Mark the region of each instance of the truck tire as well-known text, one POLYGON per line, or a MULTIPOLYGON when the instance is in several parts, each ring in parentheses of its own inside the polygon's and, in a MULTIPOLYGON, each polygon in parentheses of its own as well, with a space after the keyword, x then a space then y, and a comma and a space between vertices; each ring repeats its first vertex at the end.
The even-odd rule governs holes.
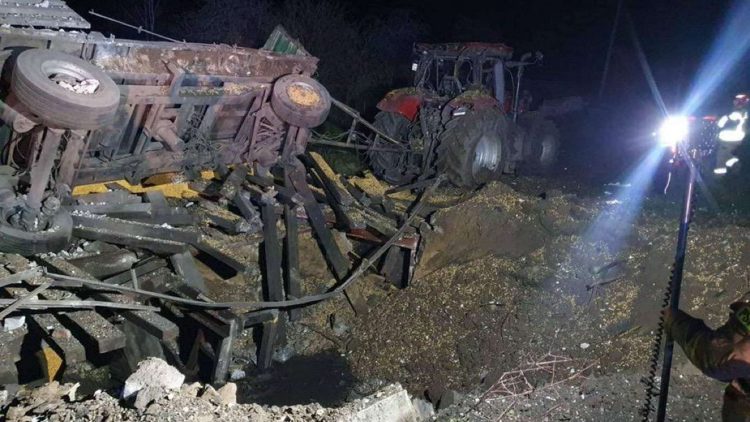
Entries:
POLYGON ((291 125, 306 128, 312 128, 320 125, 327 119, 331 106, 331 97, 325 87, 312 78, 302 75, 286 75, 277 80, 274 84, 271 99, 271 105, 275 114, 285 122, 291 125))
POLYGON ((120 92, 113 80, 97 67, 77 57, 57 51, 41 49, 31 49, 23 52, 17 57, 11 80, 11 90, 22 103, 46 125, 55 128, 92 130, 105 126, 113 122, 120 102, 120 92), (79 81, 94 80, 98 82, 98 86, 92 93, 78 93, 63 87, 53 80, 54 76, 65 76, 79 81))
POLYGON ((439 145, 437 149, 437 166, 438 172, 447 176, 449 181, 459 187, 474 189, 496 178, 504 166, 506 153, 509 124, 507 117, 497 110, 487 109, 456 118, 447 123, 445 129, 439 136, 439 145))
POLYGON ((546 174, 553 168, 557 161, 559 153, 559 132, 555 124, 549 120, 536 113, 530 113, 519 118, 519 124, 526 132, 526 137, 524 141, 523 154, 523 168, 533 173, 540 174, 546 174))
MULTIPOLYGON (((367 153, 372 170, 377 177, 389 183, 396 185, 401 185, 409 183, 417 176, 408 170, 407 158, 404 153, 369 150, 367 153)), ((377 114, 373 123, 374 126, 395 140, 401 141, 404 146, 407 146, 410 121, 400 113, 382 111, 377 114)), ((394 147, 393 144, 377 136, 376 136, 372 145, 375 148, 385 148, 394 147)))
POLYGON ((53 252, 57 252, 69 245, 71 239, 73 223, 71 215, 65 211, 59 211, 51 220, 47 229, 36 232, 31 232, 10 226, 7 222, 0 223, 0 252, 7 253, 13 253, 25 256, 29 256, 41 253, 53 252))

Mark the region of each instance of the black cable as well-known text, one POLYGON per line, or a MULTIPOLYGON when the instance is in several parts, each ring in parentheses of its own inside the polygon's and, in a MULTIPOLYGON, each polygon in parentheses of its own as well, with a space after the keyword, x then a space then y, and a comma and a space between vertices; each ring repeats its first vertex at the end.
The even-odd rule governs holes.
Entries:
POLYGON ((672 339, 668 332, 664 346, 665 351, 663 361, 659 389, 656 385, 656 374, 658 367, 662 340, 664 333, 665 312, 668 306, 674 313, 678 310, 683 271, 687 246, 687 239, 690 226, 695 210, 695 186, 698 175, 698 170, 695 164, 687 154, 681 153, 682 157, 688 168, 689 176, 681 218, 675 257, 668 286, 665 290, 660 318, 654 338, 649 366, 648 375, 642 381, 646 386, 646 398, 640 412, 643 422, 648 422, 650 414, 653 409, 652 401, 655 396, 659 395, 659 404, 657 416, 657 421, 664 421, 666 416, 666 408, 671 370, 672 355, 674 344, 672 339))

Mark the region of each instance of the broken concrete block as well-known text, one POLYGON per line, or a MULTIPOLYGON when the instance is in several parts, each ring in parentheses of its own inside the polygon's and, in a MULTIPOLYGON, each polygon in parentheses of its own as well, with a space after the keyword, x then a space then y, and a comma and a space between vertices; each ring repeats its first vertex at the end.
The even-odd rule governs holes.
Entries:
POLYGON ((349 420, 353 422, 399 421, 400 422, 417 422, 417 414, 408 393, 399 385, 394 385, 363 400, 364 406, 354 412, 349 420))
POLYGON ((247 373, 243 370, 239 369, 236 369, 231 372, 230 377, 231 380, 234 381, 240 380, 245 378, 247 373))
POLYGON ((412 404, 414 408, 417 417, 417 421, 427 421, 431 420, 436 415, 434 408, 431 403, 425 400, 417 398, 412 399, 412 404))
POLYGON ((153 402, 157 400, 166 395, 165 389, 158 387, 146 387, 136 392, 136 398, 134 403, 134 407, 138 410, 142 412, 153 402))
POLYGON ((179 389, 184 381, 185 376, 176 369, 168 364, 164 360, 157 358, 149 358, 139 363, 136 371, 127 378, 122 394, 125 399, 129 398, 139 391, 147 387, 158 387, 167 390, 179 389))
POLYGON ((220 404, 229 406, 237 404, 237 400, 236 396, 237 392, 237 385, 231 382, 226 384, 217 390, 218 396, 219 394, 220 404))
POLYGON ((3 327, 4 331, 8 332, 13 331, 22 327, 25 325, 25 316, 19 316, 15 317, 6 317, 3 321, 3 327))
POLYGON ((200 396, 200 398, 211 402, 216 404, 220 404, 221 398, 218 393, 212 386, 208 385, 207 384, 205 388, 203 391, 200 396))
POLYGON ((196 382, 188 385, 183 385, 180 390, 180 395, 187 397, 193 398, 198 396, 198 394, 203 387, 200 383, 196 382))

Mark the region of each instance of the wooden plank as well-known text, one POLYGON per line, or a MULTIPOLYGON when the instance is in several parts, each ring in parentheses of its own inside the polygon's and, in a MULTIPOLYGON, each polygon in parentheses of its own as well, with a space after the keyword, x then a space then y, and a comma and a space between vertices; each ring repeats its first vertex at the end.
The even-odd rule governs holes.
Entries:
MULTIPOLYGON (((126 311, 119 314, 149 333, 162 340, 176 339, 179 333, 179 327, 171 321, 153 312, 147 311, 126 311)), ((56 258, 47 259, 43 258, 44 262, 61 274, 76 277, 87 279, 97 280, 97 279, 69 262, 56 258)), ((92 293, 90 297, 97 300, 128 304, 138 303, 131 298, 120 294, 104 293, 92 293)))
POLYGON ((183 252, 187 250, 187 244, 179 242, 165 240, 135 235, 136 236, 128 236, 121 232, 116 232, 105 230, 80 227, 74 227, 73 232, 74 236, 85 239, 98 240, 114 244, 146 249, 158 254, 173 254, 183 252))
POLYGON ((246 269, 246 265, 234 257, 231 256, 225 252, 214 246, 204 241, 194 245, 196 249, 216 259, 225 264, 233 269, 238 272, 244 272, 246 269))
POLYGON ((80 215, 73 213, 74 228, 98 229, 120 233, 124 235, 145 237, 159 239, 160 240, 193 244, 199 241, 200 235, 197 231, 183 228, 163 227, 164 226, 129 221, 115 218, 111 218, 80 215))
MULTIPOLYGON (((97 352, 102 354, 121 349, 125 346, 125 335, 120 331, 104 317, 93 310, 82 310, 73 312, 59 313, 57 315, 64 324, 72 325, 78 328, 79 334, 96 347, 97 352)), ((9 261, 6 267, 11 271, 15 272, 27 269, 30 265, 29 261, 18 255, 5 255, 9 261)), ((81 300, 81 298, 69 292, 65 292, 57 290, 48 290, 40 294, 40 298, 50 300, 60 300, 64 299, 81 300)))
MULTIPOLYGON (((301 277, 299 271, 299 222, 297 218, 296 207, 286 203, 284 207, 284 218, 286 233, 284 240, 284 254, 283 258, 285 291, 287 299, 293 299, 300 298, 302 293, 300 281, 301 277)), ((289 309, 288 314, 291 321, 299 320, 301 316, 301 309, 289 309)), ((293 188, 290 178, 285 174, 285 186, 289 188, 293 188)))
MULTIPOLYGON (((154 259, 150 260, 145 260, 134 267, 135 272, 137 277, 141 277, 145 275, 167 266, 166 260, 158 259, 154 259)), ((104 283, 113 284, 124 284, 131 281, 131 276, 130 271, 127 271, 102 280, 104 283)))
POLYGON ((327 227, 325 217, 310 188, 307 183, 305 168, 298 160, 297 164, 290 170, 289 175, 291 182, 296 190, 302 197, 304 201, 304 206, 308 219, 313 230, 322 247, 325 258, 331 266, 336 277, 341 280, 345 277, 349 270, 350 262, 341 251, 335 241, 331 232, 327 227))
POLYGON ((177 274, 181 276, 187 285, 202 292, 207 293, 208 291, 203 278, 194 261, 192 256, 188 250, 182 253, 171 255, 170 260, 177 274))
POLYGON ((90 28, 90 24, 82 19, 60 18, 37 16, 32 16, 4 13, 0 13, 0 22, 11 25, 18 26, 28 26, 54 28, 67 28, 86 29, 90 28))
POLYGON ((264 293, 267 300, 274 301, 280 301, 284 299, 282 275, 281 271, 282 259, 282 251, 277 232, 277 222, 278 218, 275 211, 274 203, 270 201, 266 201, 261 207, 261 211, 263 222, 263 244, 262 248, 264 256, 264 265, 265 269, 264 280, 264 293))
POLYGON ((28 332, 27 326, 23 326, 11 331, 0 330, 0 355, 5 360, 12 362, 16 362, 22 359, 20 355, 24 339, 28 332))
MULTIPOLYGON (((45 314, 37 313, 26 315, 26 320, 29 327, 39 333, 42 337, 46 338, 49 344, 62 356, 70 363, 82 361, 86 359, 86 349, 78 340, 71 336, 64 335, 69 332, 56 317, 51 314, 45 314)), ((21 287, 9 287, 4 289, 7 295, 13 298, 19 298, 29 293, 29 289, 21 287)), ((0 356, 15 356, 6 349, 12 342, 4 337, 0 337, 0 346, 6 350, 0 351, 0 356)), ((25 279, 32 275, 35 277, 40 277, 39 272, 30 272, 27 270, 12 274, 21 276, 25 279)), ((0 275, 6 277, 11 275, 10 271, 0 267, 0 275)), ((8 334, 14 333, 21 330, 16 330, 8 334)))
POLYGON ((16 5, 10 5, 12 3, 0 2, 0 13, 5 14, 13 14, 24 15, 30 17, 61 18, 74 18, 79 19, 81 18, 76 12, 69 8, 57 6, 51 4, 46 8, 29 5, 21 5, 21 2, 16 5))
MULTIPOLYGON (((0 0, 0 6, 5 7, 5 5, 32 5, 32 6, 37 4, 42 3, 43 0, 0 0)), ((48 0, 49 6, 61 6, 68 7, 66 3, 62 0, 48 0)))

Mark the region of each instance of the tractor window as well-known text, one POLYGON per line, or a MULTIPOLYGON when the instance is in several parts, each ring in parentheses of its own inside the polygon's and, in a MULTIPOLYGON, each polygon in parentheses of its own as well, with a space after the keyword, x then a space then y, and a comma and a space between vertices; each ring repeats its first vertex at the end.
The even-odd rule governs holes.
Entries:
POLYGON ((494 66, 497 60, 484 60, 481 65, 481 82, 482 86, 494 92, 494 80, 495 76, 494 73, 494 66))
POLYGON ((455 76, 462 86, 464 88, 470 85, 474 82, 473 79, 473 69, 472 62, 467 59, 463 59, 456 64, 455 76))
POLYGON ((415 80, 415 86, 420 88, 433 89, 434 85, 433 79, 435 78, 434 73, 435 75, 435 60, 429 60, 425 58, 421 58, 418 62, 419 64, 416 71, 415 80))

